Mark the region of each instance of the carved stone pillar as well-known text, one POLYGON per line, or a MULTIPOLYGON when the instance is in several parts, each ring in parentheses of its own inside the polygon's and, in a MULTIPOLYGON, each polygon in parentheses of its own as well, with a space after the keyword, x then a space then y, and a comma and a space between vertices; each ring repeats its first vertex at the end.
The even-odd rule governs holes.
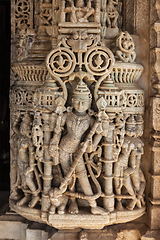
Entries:
MULTIPOLYGON (((101 0, 60 0, 43 0, 39 1, 15 0, 12 3, 14 25, 13 39, 17 42, 17 53, 12 64, 12 69, 15 76, 10 89, 11 129, 11 185, 10 208, 29 220, 49 225, 62 231, 77 229, 96 229, 102 233, 101 229, 107 226, 112 230, 112 238, 120 239, 132 236, 138 239, 140 230, 125 234, 128 227, 127 223, 144 215, 149 219, 146 210, 146 205, 150 200, 149 207, 150 224, 151 228, 158 229, 160 223, 158 219, 160 208, 159 190, 160 180, 160 169, 159 165, 160 151, 160 116, 160 72, 159 68, 160 50, 160 25, 157 16, 151 30, 155 32, 154 46, 151 45, 151 77, 154 90, 152 94, 150 115, 151 123, 151 139, 150 143, 151 157, 147 154, 148 132, 146 125, 148 121, 146 114, 144 119, 144 110, 149 101, 147 97, 149 87, 142 82, 148 83, 149 67, 147 57, 142 51, 143 45, 146 41, 145 26, 141 36, 142 21, 140 14, 143 4, 139 1, 101 0), (149 162, 152 162, 150 170, 150 199, 148 195, 148 178, 149 162), (121 224, 126 223, 126 230, 121 231, 121 224), (119 224, 114 233, 112 224, 119 224), (140 65, 142 60, 144 66, 140 65)), ((79 239, 87 238, 87 233, 80 232, 79 239)), ((152 9, 156 7, 159 16, 159 5, 155 0, 152 9)), ((153 43, 152 32, 149 37, 153 43)), ((145 0, 144 10, 148 7, 145 0)))

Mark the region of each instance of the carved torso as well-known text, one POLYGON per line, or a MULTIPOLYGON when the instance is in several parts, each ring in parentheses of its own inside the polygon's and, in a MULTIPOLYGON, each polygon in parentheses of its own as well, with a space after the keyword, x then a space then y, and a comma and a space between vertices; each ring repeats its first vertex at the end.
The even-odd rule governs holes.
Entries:
POLYGON ((69 113, 67 114, 66 123, 67 129, 67 133, 62 139, 60 143, 60 147, 65 151, 69 153, 74 153, 78 148, 81 141, 83 135, 88 129, 90 125, 91 119, 91 118, 88 114, 85 116, 78 116, 73 113, 69 113))

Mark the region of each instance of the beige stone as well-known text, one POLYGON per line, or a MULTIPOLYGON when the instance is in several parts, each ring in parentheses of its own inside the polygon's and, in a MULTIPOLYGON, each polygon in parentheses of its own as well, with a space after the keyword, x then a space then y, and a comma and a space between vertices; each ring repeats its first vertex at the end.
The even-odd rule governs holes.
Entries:
MULTIPOLYGON (((95 5, 90 0, 86 3, 82 0, 72 1, 62 0, 61 4, 49 1, 43 1, 34 8, 39 14, 38 29, 25 26, 19 33, 19 38, 17 62, 14 63, 12 69, 18 76, 17 81, 11 86, 10 101, 12 123, 11 150, 12 155, 11 176, 11 188, 10 207, 30 220, 43 222, 60 229, 72 229, 76 228, 93 229, 100 229, 110 224, 130 221, 144 214, 145 210, 144 191, 146 183, 140 164, 144 144, 140 139, 143 133, 143 112, 144 108, 143 91, 136 84, 142 73, 144 67, 135 63, 136 53, 133 39, 127 31, 119 33, 118 24, 118 8, 122 4, 117 1, 95 1, 95 5), (107 38, 115 42, 109 49, 105 43, 107 38), (94 94, 89 86, 94 83, 94 94), (55 39, 59 31, 57 46, 55 39), (11 110, 19 110, 14 114, 11 110), (97 106, 92 106, 93 100, 97 106), (57 11, 59 11, 59 18, 57 18, 57 11), (53 24, 53 31, 50 30, 53 24), (70 89, 66 82, 70 84, 70 89)), ((25 4, 28 17, 35 14, 31 7, 31 3, 23 1, 22 8, 25 4)))
POLYGON ((157 229, 157 231, 151 230, 152 231, 148 231, 145 235, 142 236, 141 240, 159 240, 160 238, 160 233, 157 229))
MULTIPOLYGON (((53 239, 91 239, 95 239, 99 236, 105 239, 139 239, 143 235, 142 240, 155 234, 150 232, 145 235, 140 230, 128 227, 127 222, 135 220, 145 214, 143 222, 149 224, 151 229, 158 229, 160 225, 159 218, 160 195, 159 132, 160 78, 159 55, 160 40, 159 5, 158 0, 145 1, 97 0, 93 1, 73 0, 45 0, 39 1, 21 0, 13 0, 12 5, 12 67, 15 77, 11 79, 10 98, 11 120, 11 184, 10 205, 11 209, 29 220, 49 225, 62 230, 53 235, 53 239), (100 229, 117 223, 115 234, 112 227, 111 234, 100 229), (119 228, 121 223, 126 223, 125 228, 119 228), (81 228, 88 230, 83 231, 74 230, 81 228), (149 151, 149 135, 151 139, 149 151), (146 214, 146 204, 149 209, 146 214)), ((46 232, 38 228, 26 230, 26 238, 43 239, 49 238, 46 232)))

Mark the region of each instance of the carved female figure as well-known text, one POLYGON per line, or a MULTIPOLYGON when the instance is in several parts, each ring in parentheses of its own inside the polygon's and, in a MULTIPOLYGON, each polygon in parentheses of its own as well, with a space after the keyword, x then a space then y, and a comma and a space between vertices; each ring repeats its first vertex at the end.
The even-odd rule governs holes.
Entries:
POLYGON ((11 193, 10 198, 16 200, 18 200, 20 197, 18 193, 19 177, 19 173, 17 160, 18 152, 18 141, 19 131, 18 127, 20 119, 20 114, 19 112, 14 114, 13 123, 12 127, 13 133, 10 140, 10 145, 12 157, 11 168, 10 174, 11 182, 11 193))
POLYGON ((20 133, 18 141, 18 157, 17 157, 19 172, 21 180, 21 187, 20 187, 24 193, 25 196, 16 204, 20 206, 23 205, 29 201, 30 201, 28 205, 30 207, 34 207, 37 203, 39 200, 39 193, 41 189, 40 184, 40 182, 37 170, 35 167, 34 158, 34 149, 33 144, 30 137, 29 138, 29 134, 31 134, 31 120, 30 116, 27 112, 22 119, 22 121, 20 125, 20 133), (34 181, 34 174, 37 181, 38 186, 38 190, 34 181), (30 202, 31 197, 31 193, 34 196, 30 202))
POLYGON ((138 207, 140 208, 145 205, 144 198, 143 199, 143 194, 145 189, 146 183, 143 172, 142 171, 140 167, 141 159, 141 157, 143 153, 143 146, 144 146, 143 142, 139 139, 137 138, 135 142, 134 156, 132 157, 131 166, 135 169, 133 173, 131 175, 131 180, 133 184, 134 188, 136 192, 136 200, 132 203, 133 207, 137 204, 138 207))
MULTIPOLYGON (((120 155, 119 153, 118 161, 115 163, 114 168, 114 180, 116 193, 119 195, 123 194, 122 193, 121 190, 124 185, 130 195, 134 198, 136 197, 135 194, 131 181, 130 175, 134 172, 134 169, 128 165, 129 159, 131 152, 134 148, 134 144, 130 142, 126 137, 122 146, 122 149, 120 155)), ((118 200, 117 204, 117 208, 118 210, 122 210, 123 206, 122 208, 121 200, 120 199, 116 199, 118 200)))

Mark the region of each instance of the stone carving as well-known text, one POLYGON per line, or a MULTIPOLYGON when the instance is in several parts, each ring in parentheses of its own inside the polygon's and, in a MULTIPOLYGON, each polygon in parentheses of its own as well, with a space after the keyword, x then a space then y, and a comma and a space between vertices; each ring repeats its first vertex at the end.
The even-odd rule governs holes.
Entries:
POLYGON ((136 57, 135 48, 134 43, 132 38, 129 34, 128 32, 121 32, 118 37, 116 42, 117 46, 120 49, 116 51, 116 56, 117 54, 118 58, 124 62, 134 62, 134 61, 136 57))
POLYGON ((95 10, 92 6, 92 0, 88 0, 86 5, 84 1, 85 0, 79 0, 75 1, 71 0, 68 0, 65 6, 65 1, 62 1, 61 12, 61 21, 64 21, 73 23, 77 23, 77 22, 81 23, 85 22, 89 22, 89 17, 90 17, 95 14, 95 10))
MULTIPOLYGON (((40 24, 37 29, 26 30, 26 26, 20 31, 19 60, 12 65, 12 69, 16 75, 16 80, 10 90, 10 106, 16 114, 11 113, 13 117, 11 141, 11 189, 10 204, 11 208, 27 218, 48 224, 57 228, 102 228, 107 225, 130 221, 139 217, 145 212, 144 191, 146 182, 140 166, 141 158, 143 151, 143 143, 140 138, 143 133, 143 114, 144 102, 143 91, 136 84, 144 68, 139 64, 133 63, 136 57, 133 39, 127 32, 120 32, 117 26, 118 12, 117 7, 119 1, 102 1, 100 6, 100 1, 66 0, 60 2, 47 0, 39 2, 40 10, 39 14, 40 24), (109 35, 101 36, 100 29, 106 27, 109 35), (27 33, 34 38, 31 45, 26 38, 27 33), (98 224, 92 224, 93 213, 98 224), (100 13, 102 18, 100 23, 100 13)), ((83 233, 80 239, 87 238, 83 233)))
POLYGON ((41 9, 39 16, 42 20, 44 25, 51 25, 52 23, 52 5, 51 1, 40 1, 42 2, 40 6, 40 11, 41 9))
POLYGON ((116 23, 117 24, 118 15, 119 15, 117 10, 115 6, 119 5, 118 4, 118 0, 114 1, 112 0, 108 0, 108 2, 106 8, 106 19, 108 27, 109 28, 115 28, 117 27, 116 23))
POLYGON ((31 196, 29 195, 32 195, 32 199, 29 203, 29 207, 32 207, 31 208, 35 206, 39 200, 39 196, 38 195, 41 190, 41 187, 40 180, 34 159, 34 151, 33 144, 30 138, 31 132, 30 133, 31 127, 31 119, 28 113, 27 113, 23 116, 21 124, 20 125, 20 136, 18 142, 18 156, 17 154, 18 169, 20 177, 20 182, 21 182, 19 187, 23 190, 25 196, 17 203, 19 206, 23 205, 29 201, 31 196), (33 179, 35 174, 36 181, 38 185, 38 189, 33 179))
POLYGON ((33 4, 31 0, 15 0, 15 17, 16 29, 16 33, 19 33, 19 30, 26 28, 32 28, 33 20, 33 4))
POLYGON ((12 158, 11 167, 10 175, 11 179, 11 193, 10 198, 13 199, 17 200, 21 197, 18 195, 19 179, 18 162, 17 163, 18 149, 18 139, 19 133, 18 124, 20 115, 19 111, 17 114, 13 114, 13 118, 12 121, 13 121, 12 125, 13 133, 10 139, 10 145, 12 158))
POLYGON ((92 1, 90 0, 87 2, 87 6, 85 6, 85 4, 83 0, 77 0, 75 5, 74 0, 70 0, 68 1, 70 6, 69 6, 65 8, 65 12, 66 14, 69 13, 69 22, 75 23, 80 22, 86 22, 90 21, 87 19, 92 15, 93 15, 95 10, 91 6, 92 1))
POLYGON ((52 188, 49 192, 50 199, 51 205, 49 212, 51 214, 55 214, 56 212, 56 207, 57 209, 57 213, 59 214, 63 214, 65 213, 65 209, 68 201, 68 197, 67 196, 63 194, 61 190, 57 188, 53 189, 52 188))
POLYGON ((102 37, 105 37, 110 38, 115 37, 118 33, 117 21, 119 16, 119 15, 117 8, 118 4, 119 6, 118 0, 102 0, 101 5, 101 23, 102 27, 101 28, 101 33, 102 37))

